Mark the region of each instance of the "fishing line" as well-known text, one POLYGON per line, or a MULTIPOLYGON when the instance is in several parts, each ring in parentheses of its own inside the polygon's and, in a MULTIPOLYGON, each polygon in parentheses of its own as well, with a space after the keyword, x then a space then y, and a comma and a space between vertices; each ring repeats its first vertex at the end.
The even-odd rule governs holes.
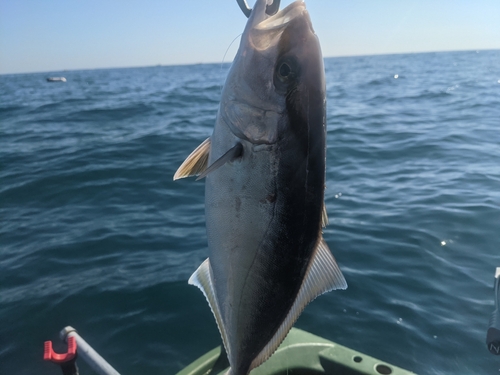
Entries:
MULTIPOLYGON (((221 64, 220 68, 220 72, 222 72, 222 69, 226 55, 227 55, 228 51, 232 45, 238 38, 242 36, 242 33, 241 33, 235 37, 227 48, 224 54, 221 64)), ((222 93, 223 85, 221 85, 220 88, 221 93, 222 93)))

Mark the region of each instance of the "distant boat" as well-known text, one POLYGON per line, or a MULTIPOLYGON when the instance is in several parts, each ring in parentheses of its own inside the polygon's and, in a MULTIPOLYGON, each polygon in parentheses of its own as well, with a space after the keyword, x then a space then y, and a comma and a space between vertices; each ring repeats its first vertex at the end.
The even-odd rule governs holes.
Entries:
POLYGON ((47 82, 65 82, 67 81, 65 77, 49 77, 45 80, 47 80, 47 82))

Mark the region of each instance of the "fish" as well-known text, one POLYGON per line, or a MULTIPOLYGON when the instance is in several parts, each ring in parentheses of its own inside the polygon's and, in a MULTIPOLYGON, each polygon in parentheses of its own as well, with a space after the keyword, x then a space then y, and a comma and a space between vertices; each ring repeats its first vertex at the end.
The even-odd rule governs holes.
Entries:
POLYGON ((266 12, 267 0, 257 0, 246 24, 239 47, 224 84, 213 133, 190 154, 174 175, 174 179, 195 176, 205 180, 205 207, 208 257, 189 279, 189 283, 201 288, 215 317, 229 361, 231 375, 245 375, 268 359, 276 350, 308 303, 327 291, 347 288, 346 280, 322 236, 322 230, 327 221, 324 199, 326 164, 326 95, 324 67, 319 41, 314 31, 305 3, 298 0, 272 15, 266 12))

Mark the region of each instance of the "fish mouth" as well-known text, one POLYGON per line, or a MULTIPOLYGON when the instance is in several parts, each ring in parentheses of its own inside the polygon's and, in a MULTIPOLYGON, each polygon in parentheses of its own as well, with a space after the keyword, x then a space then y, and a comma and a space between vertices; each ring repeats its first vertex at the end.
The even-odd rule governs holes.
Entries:
POLYGON ((315 34, 304 0, 297 0, 281 10, 274 15, 270 16, 265 12, 266 6, 266 0, 258 0, 253 10, 242 38, 242 46, 245 42, 249 43, 250 48, 260 51, 264 51, 276 46, 279 42, 281 36, 287 28, 293 24, 301 25, 295 33, 305 35, 310 33, 315 34))
POLYGON ((281 28, 285 26, 294 19, 302 15, 306 12, 306 8, 305 3, 301 0, 297 0, 286 7, 279 11, 274 15, 269 17, 263 21, 255 25, 255 29, 260 30, 269 30, 281 28))

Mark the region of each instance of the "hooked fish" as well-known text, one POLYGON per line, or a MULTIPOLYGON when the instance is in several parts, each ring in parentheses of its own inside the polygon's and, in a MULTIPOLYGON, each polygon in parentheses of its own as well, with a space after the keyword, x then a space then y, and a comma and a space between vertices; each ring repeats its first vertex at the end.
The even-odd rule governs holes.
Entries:
POLYGON ((326 147, 326 109, 324 67, 320 46, 304 2, 299 0, 279 11, 268 14, 268 0, 257 0, 246 24, 238 51, 224 85, 213 134, 192 152, 176 172, 174 179, 197 175, 198 179, 206 177, 205 192, 205 210, 209 256, 189 279, 189 283, 198 286, 205 294, 216 320, 228 356, 231 375, 245 375, 268 359, 281 343, 307 304, 324 292, 348 287, 344 277, 322 236, 322 226, 327 220, 324 202, 326 147))

